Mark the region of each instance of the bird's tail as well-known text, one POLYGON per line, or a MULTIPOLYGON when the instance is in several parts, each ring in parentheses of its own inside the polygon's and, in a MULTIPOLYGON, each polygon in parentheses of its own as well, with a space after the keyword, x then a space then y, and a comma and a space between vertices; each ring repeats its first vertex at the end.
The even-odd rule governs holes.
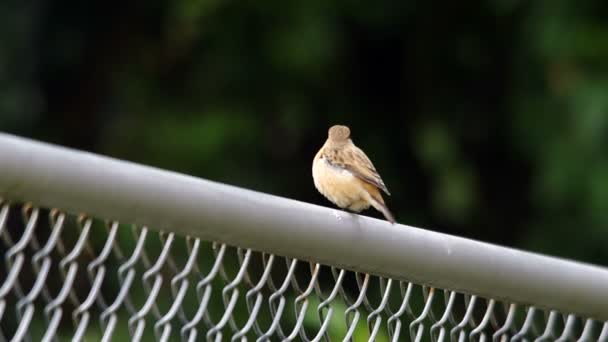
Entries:
POLYGON ((397 222, 396 221, 393 215, 385 204, 376 200, 372 197, 371 203, 374 208, 381 212, 384 216, 391 224, 395 224, 397 222))

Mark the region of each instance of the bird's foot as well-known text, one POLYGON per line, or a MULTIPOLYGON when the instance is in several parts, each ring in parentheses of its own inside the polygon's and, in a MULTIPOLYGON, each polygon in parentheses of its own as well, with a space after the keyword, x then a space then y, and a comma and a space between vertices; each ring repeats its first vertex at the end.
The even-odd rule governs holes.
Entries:
POLYGON ((341 211, 335 210, 334 209, 333 213, 335 217, 336 217, 338 221, 341 221, 343 218, 341 214, 341 211))

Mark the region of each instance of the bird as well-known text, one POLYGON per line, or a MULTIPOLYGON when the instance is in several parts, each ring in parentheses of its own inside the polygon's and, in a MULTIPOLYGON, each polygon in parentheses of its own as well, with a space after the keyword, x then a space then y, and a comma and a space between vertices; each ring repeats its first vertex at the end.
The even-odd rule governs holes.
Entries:
POLYGON ((328 138, 313 159, 312 172, 314 184, 317 190, 330 201, 339 207, 357 213, 369 208, 370 206, 381 212, 392 225, 396 222, 394 217, 386 205, 380 191, 391 195, 379 174, 370 160, 364 152, 354 144, 351 138, 349 127, 342 125, 333 125, 328 132, 328 138))

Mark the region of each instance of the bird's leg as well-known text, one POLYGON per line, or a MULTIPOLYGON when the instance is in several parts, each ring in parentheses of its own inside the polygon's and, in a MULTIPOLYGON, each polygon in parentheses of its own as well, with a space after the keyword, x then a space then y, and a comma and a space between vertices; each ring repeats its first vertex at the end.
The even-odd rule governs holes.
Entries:
POLYGON ((360 211, 358 211, 354 210, 349 207, 345 208, 343 208, 343 211, 354 218, 355 219, 357 219, 360 214, 360 211))

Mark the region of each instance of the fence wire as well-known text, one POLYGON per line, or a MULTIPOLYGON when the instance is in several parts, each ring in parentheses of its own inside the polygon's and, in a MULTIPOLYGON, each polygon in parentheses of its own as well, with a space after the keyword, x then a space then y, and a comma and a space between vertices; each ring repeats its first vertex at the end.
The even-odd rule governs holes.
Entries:
POLYGON ((0 200, 0 252, 5 258, 0 270, 0 340, 52 341, 57 339, 88 340, 279 341, 490 341, 608 341, 608 324, 572 314, 512 303, 353 272, 338 268, 254 251, 175 234, 88 217, 71 215, 58 209, 39 208, 29 204, 15 204, 0 200))

